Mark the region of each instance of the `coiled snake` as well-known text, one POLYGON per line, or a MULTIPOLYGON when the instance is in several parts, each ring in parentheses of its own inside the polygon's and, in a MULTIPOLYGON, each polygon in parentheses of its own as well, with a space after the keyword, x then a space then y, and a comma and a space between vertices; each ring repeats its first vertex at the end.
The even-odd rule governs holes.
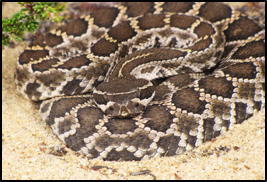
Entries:
POLYGON ((16 67, 15 78, 18 89, 28 98, 35 101, 44 100, 40 107, 40 113, 45 122, 50 126, 55 134, 73 150, 82 152, 89 158, 102 158, 106 160, 137 160, 159 156, 169 156, 176 155, 200 145, 227 131, 230 126, 236 123, 240 123, 265 107, 265 29, 253 20, 224 4, 220 3, 195 3, 169 2, 161 3, 144 2, 140 3, 126 3, 98 10, 85 17, 78 19, 35 39, 19 57, 16 67))

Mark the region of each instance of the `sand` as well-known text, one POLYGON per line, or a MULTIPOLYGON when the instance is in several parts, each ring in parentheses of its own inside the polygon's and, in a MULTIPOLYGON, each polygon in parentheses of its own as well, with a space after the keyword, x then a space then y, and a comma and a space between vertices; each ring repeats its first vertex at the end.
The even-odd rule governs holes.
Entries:
MULTIPOLYGON (((166 157, 136 162, 108 162, 97 159, 89 160, 69 149, 53 135, 52 131, 42 120, 39 114, 36 104, 26 99, 16 90, 14 82, 14 76, 15 63, 19 55, 23 50, 26 44, 25 42, 21 42, 10 48, 5 47, 2 51, 2 124, 2 179, 91 179, 185 179, 258 179, 265 179, 265 112, 260 112, 240 125, 236 125, 225 134, 222 135, 212 142, 208 142, 198 148, 180 155, 172 157, 166 157), (67 154, 62 156, 55 155, 54 149, 63 147, 67 154), (149 173, 133 176, 130 174, 148 169, 149 173), (97 169, 91 168, 94 166, 106 166, 105 168, 97 169)), ((4 18, 9 13, 13 14, 17 3, 5 3, 3 9, 4 18)))

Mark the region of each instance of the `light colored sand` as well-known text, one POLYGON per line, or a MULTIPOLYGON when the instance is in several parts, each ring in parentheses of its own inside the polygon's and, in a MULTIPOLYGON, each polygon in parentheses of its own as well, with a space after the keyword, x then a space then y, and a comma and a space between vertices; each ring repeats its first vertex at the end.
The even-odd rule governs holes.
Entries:
POLYGON ((209 142, 194 150, 175 157, 170 157, 160 158, 137 162, 107 162, 100 160, 88 160, 72 151, 67 148, 68 153, 62 157, 49 154, 50 147, 60 146, 64 146, 52 133, 50 129, 42 120, 34 103, 24 98, 16 91, 13 77, 15 60, 23 50, 25 43, 22 43, 14 48, 5 48, 2 53, 2 115, 2 179, 152 179, 153 177, 149 175, 129 176, 133 172, 137 172, 141 170, 150 170, 153 175, 158 179, 265 179, 265 114, 261 112, 256 115, 242 124, 236 126, 224 135, 220 137, 213 143, 209 142), (112 169, 91 170, 91 166, 106 166, 112 169))

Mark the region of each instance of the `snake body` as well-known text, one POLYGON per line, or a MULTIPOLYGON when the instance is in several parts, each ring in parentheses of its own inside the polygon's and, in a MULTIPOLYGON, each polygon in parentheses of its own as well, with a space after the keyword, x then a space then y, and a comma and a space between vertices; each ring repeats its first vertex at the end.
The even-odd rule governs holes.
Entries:
POLYGON ((172 156, 194 148, 228 130, 231 125, 242 122, 265 107, 265 28, 246 16, 222 3, 158 2, 125 3, 95 11, 89 15, 78 19, 35 39, 20 56, 16 65, 15 78, 16 84, 21 93, 28 98, 35 101, 44 100, 40 107, 40 113, 43 119, 52 129, 55 134, 68 146, 75 151, 80 151, 89 158, 101 158, 105 160, 138 160, 160 156, 172 156))

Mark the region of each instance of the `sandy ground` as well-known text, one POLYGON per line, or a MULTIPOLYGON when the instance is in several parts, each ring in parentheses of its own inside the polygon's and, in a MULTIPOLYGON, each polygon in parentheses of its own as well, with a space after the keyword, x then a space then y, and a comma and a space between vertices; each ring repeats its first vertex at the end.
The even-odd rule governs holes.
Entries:
MULTIPOLYGON (((5 47, 2 51, 2 132, 2 179, 90 179, 152 179, 156 177, 156 179, 259 179, 265 179, 265 113, 260 112, 242 124, 234 127, 228 132, 218 138, 213 142, 208 142, 195 150, 173 157, 167 157, 135 162, 107 162, 97 159, 89 160, 65 147, 68 154, 62 156, 52 155, 55 147, 64 147, 64 146, 52 133, 49 127, 44 123, 39 115, 37 107, 34 103, 26 99, 16 90, 13 77, 14 71, 14 66, 17 58, 24 48, 27 43, 23 42, 16 45, 12 48, 5 47), (145 170, 150 170, 149 173, 133 176, 130 174, 145 170), (94 166, 107 166, 101 169, 91 168, 94 166)), ((16 4, 12 3, 8 5, 4 5, 3 13, 4 17, 9 13, 13 14, 16 4)))

